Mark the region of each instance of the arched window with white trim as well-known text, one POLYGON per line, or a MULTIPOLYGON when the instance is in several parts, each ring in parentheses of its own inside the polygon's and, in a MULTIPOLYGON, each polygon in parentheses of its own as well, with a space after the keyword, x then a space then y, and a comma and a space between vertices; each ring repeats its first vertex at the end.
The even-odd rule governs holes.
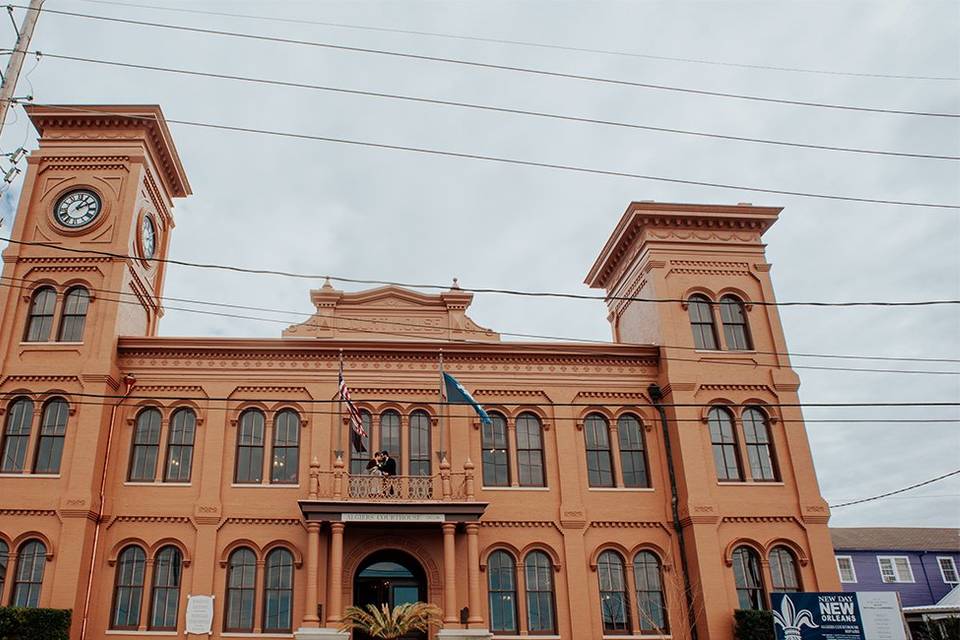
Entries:
POLYGON ((491 553, 487 562, 488 586, 491 631, 495 633, 517 633, 518 628, 516 579, 515 564, 513 557, 505 551, 498 550, 491 553))
POLYGON ((34 462, 34 473, 45 474, 59 474, 64 445, 69 411, 69 406, 63 398, 54 398, 47 401, 43 408, 36 454, 34 462))
POLYGON ((117 558, 112 612, 110 629, 127 630, 137 630, 140 623, 146 564, 146 555, 143 549, 135 544, 124 548, 117 558))
POLYGON ((58 340, 62 342, 82 342, 90 297, 86 288, 79 286, 71 289, 65 294, 58 334, 58 340))
POLYGON ((32 295, 27 322, 24 340, 28 342, 49 342, 53 326, 57 295, 54 287, 46 286, 38 289, 32 295))
POLYGON ((19 473, 23 471, 28 448, 34 408, 34 402, 28 398, 21 397, 13 400, 8 406, 2 445, 2 460, 0 460, 0 473, 19 473))
POLYGON ((663 575, 661 562, 655 554, 649 551, 640 551, 634 558, 634 573, 639 620, 639 627, 642 632, 653 632, 659 635, 669 635, 669 626, 663 586, 663 575))
POLYGON ((708 350, 718 350, 718 341, 712 307, 712 301, 704 295, 696 294, 689 297, 687 302, 689 319, 693 335, 695 349, 708 350))
POLYGON ((719 307, 724 333, 726 349, 731 350, 743 351, 752 349, 752 343, 744 305, 740 299, 732 295, 724 295, 719 302, 719 307))
POLYGON ((178 611, 182 573, 182 555, 179 549, 172 545, 164 546, 157 554, 154 563, 151 596, 151 604, 149 629, 161 631, 175 631, 177 627, 178 611))

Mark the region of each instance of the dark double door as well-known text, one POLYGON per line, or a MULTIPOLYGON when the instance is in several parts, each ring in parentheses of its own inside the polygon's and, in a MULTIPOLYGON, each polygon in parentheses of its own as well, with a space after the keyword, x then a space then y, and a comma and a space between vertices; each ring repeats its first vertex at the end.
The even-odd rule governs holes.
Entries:
MULTIPOLYGON (((353 593, 354 605, 366 609, 369 604, 379 607, 387 603, 391 608, 402 604, 426 600, 426 580, 423 570, 415 559, 405 553, 392 551, 376 552, 366 559, 355 576, 353 593)), ((402 640, 426 640, 427 634, 416 632, 402 637, 402 640)), ((358 631, 354 631, 354 640, 369 640, 369 636, 358 631)))

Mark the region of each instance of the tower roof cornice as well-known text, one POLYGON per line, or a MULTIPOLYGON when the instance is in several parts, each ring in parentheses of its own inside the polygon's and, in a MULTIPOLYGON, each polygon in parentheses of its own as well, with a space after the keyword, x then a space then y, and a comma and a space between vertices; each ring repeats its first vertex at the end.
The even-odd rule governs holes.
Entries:
POLYGON ((728 205, 679 203, 664 203, 649 201, 639 201, 630 203, 583 281, 592 288, 603 288, 607 286, 611 275, 616 273, 621 261, 633 245, 634 241, 644 229, 661 228, 692 231, 705 230, 748 231, 762 235, 777 219, 783 208, 754 206, 748 203, 728 205))
POLYGON ((149 152, 171 197, 184 197, 192 193, 187 177, 161 109, 158 105, 27 105, 25 108, 32 122, 40 134, 42 140, 57 137, 53 132, 58 130, 99 129, 143 129, 149 152))

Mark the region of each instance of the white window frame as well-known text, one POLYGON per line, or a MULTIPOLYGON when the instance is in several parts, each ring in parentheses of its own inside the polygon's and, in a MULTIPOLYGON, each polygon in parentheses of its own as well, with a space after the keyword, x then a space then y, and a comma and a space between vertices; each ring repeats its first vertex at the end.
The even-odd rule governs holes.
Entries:
POLYGON ((956 584, 960 583, 960 574, 957 570, 956 563, 953 557, 949 556, 938 556, 937 561, 938 567, 940 571, 944 584, 956 584), (951 581, 947 580, 946 574, 944 570, 945 561, 952 570, 955 579, 951 581))
POLYGON ((909 558, 909 556, 899 555, 895 556, 877 556, 878 564, 880 569, 881 579, 884 583, 915 583, 915 580, 909 558), (891 581, 884 578, 883 565, 884 560, 889 561, 895 575, 891 581), (909 574, 906 579, 902 579, 903 577, 898 570, 896 561, 901 559, 904 560, 909 574))
POLYGON ((835 556, 838 572, 841 583, 846 583, 848 584, 857 583, 857 579, 856 570, 854 565, 852 556, 846 555, 835 556), (849 567, 852 579, 848 580, 844 580, 843 575, 843 571, 840 565, 841 558, 849 562, 849 567))

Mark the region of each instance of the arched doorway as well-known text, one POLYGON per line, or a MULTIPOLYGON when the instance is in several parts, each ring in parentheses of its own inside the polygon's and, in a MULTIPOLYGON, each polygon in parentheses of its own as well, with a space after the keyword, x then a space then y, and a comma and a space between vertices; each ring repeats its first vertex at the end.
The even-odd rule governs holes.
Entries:
MULTIPOLYGON (((385 603, 392 607, 409 602, 428 601, 428 586, 425 573, 419 562, 411 555, 400 550, 384 549, 371 554, 359 565, 355 574, 353 588, 353 598, 355 606, 366 608, 368 604, 381 605, 385 603)), ((426 640, 427 635, 423 633, 415 633, 404 637, 403 640, 426 640)), ((356 631, 353 637, 357 640, 367 640, 368 636, 356 631)))

